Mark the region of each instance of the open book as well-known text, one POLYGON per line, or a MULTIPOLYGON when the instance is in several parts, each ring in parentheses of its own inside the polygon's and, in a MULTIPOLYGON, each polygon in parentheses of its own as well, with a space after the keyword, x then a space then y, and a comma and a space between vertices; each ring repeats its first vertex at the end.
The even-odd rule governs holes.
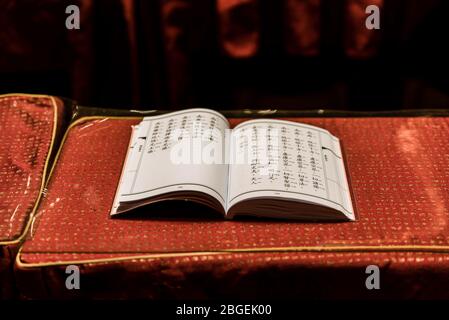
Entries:
POLYGON ((141 206, 168 200, 187 200, 206 205, 223 214, 226 219, 237 215, 310 220, 355 220, 340 142, 326 130, 314 126, 282 120, 260 119, 243 122, 231 130, 227 119, 218 112, 207 109, 191 109, 157 116, 146 117, 133 128, 128 151, 110 215, 117 215, 141 206))

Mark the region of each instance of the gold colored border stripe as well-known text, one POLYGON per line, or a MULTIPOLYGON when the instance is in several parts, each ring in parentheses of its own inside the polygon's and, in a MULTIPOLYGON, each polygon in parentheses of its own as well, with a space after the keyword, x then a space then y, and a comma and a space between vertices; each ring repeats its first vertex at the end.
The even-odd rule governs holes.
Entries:
MULTIPOLYGON (((104 258, 80 260, 72 260, 37 263, 27 263, 22 261, 19 256, 22 254, 22 248, 20 248, 16 261, 18 267, 23 268, 58 266, 76 264, 99 264, 114 263, 137 260, 149 260, 173 258, 227 254, 252 253, 343 253, 369 253, 375 252, 379 253, 384 252, 413 252, 442 254, 449 253, 449 246, 425 246, 403 245, 396 245, 388 246, 314 246, 292 247, 255 248, 233 249, 228 249, 208 251, 174 252, 161 253, 141 254, 111 258, 104 258)), ((37 254, 31 252, 28 254, 37 254)), ((106 253, 110 255, 115 253, 106 253)))

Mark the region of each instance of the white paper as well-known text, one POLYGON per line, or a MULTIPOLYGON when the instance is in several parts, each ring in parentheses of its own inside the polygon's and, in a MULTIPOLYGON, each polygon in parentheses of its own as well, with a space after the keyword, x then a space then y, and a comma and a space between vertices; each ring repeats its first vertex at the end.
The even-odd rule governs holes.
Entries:
POLYGON ((325 130, 314 126, 279 120, 261 120, 246 121, 233 130, 230 154, 238 159, 230 167, 228 201, 228 209, 232 206, 241 201, 252 198, 271 198, 294 199, 309 203, 314 203, 332 208, 341 211, 350 219, 354 220, 354 215, 340 147, 338 139, 325 130), (251 161, 240 161, 247 154, 251 161))
POLYGON ((229 125, 226 119, 219 113, 205 109, 192 109, 154 117, 147 117, 135 128, 131 143, 130 153, 125 164, 118 193, 119 195, 114 206, 119 202, 126 202, 139 200, 166 193, 177 191, 199 191, 210 195, 218 200, 225 209, 226 205, 228 166, 223 162, 206 164, 199 155, 215 146, 215 150, 221 149, 223 154, 225 154, 224 134, 229 125), (199 147, 190 149, 189 159, 183 158, 186 153, 177 156, 173 151, 177 148, 181 150, 182 143, 186 143, 187 149, 191 143, 199 143, 199 147))

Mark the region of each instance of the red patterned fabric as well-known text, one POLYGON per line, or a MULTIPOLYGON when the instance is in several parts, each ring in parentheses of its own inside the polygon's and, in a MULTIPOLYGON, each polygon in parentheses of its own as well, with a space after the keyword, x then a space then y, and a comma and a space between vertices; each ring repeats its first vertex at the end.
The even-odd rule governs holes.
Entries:
MULTIPOLYGON (((326 128, 342 140, 352 183, 355 204, 358 210, 358 221, 351 223, 306 223, 287 221, 234 221, 208 220, 189 217, 182 219, 151 219, 151 207, 147 209, 149 217, 138 219, 110 219, 109 213, 127 148, 132 125, 138 123, 139 119, 108 119, 86 120, 76 125, 70 130, 48 188, 47 197, 42 201, 28 241, 23 246, 18 268, 24 292, 30 295, 59 294, 64 290, 64 269, 51 264, 81 263, 87 290, 75 294, 91 296, 176 297, 189 297, 189 289, 201 298, 210 294, 220 296, 239 292, 246 297, 255 297, 263 293, 283 296, 297 294, 330 297, 385 297, 395 295, 406 297, 446 296, 449 268, 449 200, 447 196, 449 189, 449 118, 317 118, 289 119, 326 128), (386 290, 377 294, 371 293, 364 287, 364 267, 369 264, 378 264, 384 273, 386 290), (47 281, 48 290, 31 286, 29 280, 38 275, 47 281), (269 289, 259 290, 261 279, 272 285, 269 289), (130 290, 118 287, 129 284, 130 290), (99 259, 107 261, 95 263, 99 259)), ((233 125, 243 120, 231 120, 233 125)))
POLYGON ((0 279, 2 284, 0 294, 4 296, 10 291, 12 276, 12 266, 11 261, 14 257, 15 247, 23 234, 30 219, 30 214, 35 206, 42 188, 47 162, 51 154, 51 147, 62 120, 63 108, 62 102, 58 99, 45 96, 15 95, 0 96, 0 150, 0 279))
POLYGON ((47 161, 55 132, 55 119, 57 108, 62 109, 62 103, 54 98, 42 96, 0 95, 0 140, 2 141, 0 153, 0 197, 0 242, 16 240, 22 233, 30 212, 34 206, 41 190, 45 166, 47 161))

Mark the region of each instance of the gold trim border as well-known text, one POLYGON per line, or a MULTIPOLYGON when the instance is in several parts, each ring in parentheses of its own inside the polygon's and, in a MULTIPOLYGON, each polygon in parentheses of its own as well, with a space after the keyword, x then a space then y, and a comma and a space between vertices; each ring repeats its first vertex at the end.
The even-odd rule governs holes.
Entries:
MULTIPOLYGON (((234 249, 228 249, 208 251, 196 251, 178 252, 156 253, 140 254, 110 258, 101 258, 93 259, 57 261, 38 263, 27 263, 19 259, 22 252, 22 246, 17 254, 16 262, 17 266, 22 269, 40 267, 89 264, 99 264, 116 263, 128 261, 145 260, 149 261, 159 259, 176 258, 200 256, 206 256, 227 254, 264 253, 356 253, 370 253, 374 252, 379 253, 389 253, 393 252, 412 253, 445 254, 449 253, 449 246, 428 246, 400 245, 394 245, 388 246, 315 246, 291 247, 256 248, 234 249)), ((95 252, 85 254, 99 254, 95 252)), ((103 254, 115 254, 113 253, 100 253, 103 254)), ((32 252, 28 254, 40 254, 32 252)), ((61 252, 66 254, 69 252, 61 252)))
MULTIPOLYGON (((24 244, 22 244, 16 257, 16 266, 22 269, 41 267, 62 266, 67 265, 121 263, 126 261, 147 260, 201 256, 219 255, 223 254, 266 253, 293 253, 297 252, 312 253, 365 253, 376 252, 380 253, 385 252, 413 252, 441 254, 449 254, 449 245, 381 245, 377 246, 373 245, 349 245, 303 246, 281 247, 221 249, 206 251, 168 252, 163 253, 159 252, 138 254, 118 257, 112 258, 105 258, 57 261, 37 263, 28 263, 21 260, 22 249, 24 244)), ((48 182, 50 180, 70 130, 77 125, 83 122, 91 120, 110 119, 139 120, 144 116, 85 116, 78 119, 69 125, 61 142, 50 172, 48 182)), ((112 252, 104 252, 100 253, 96 252, 85 252, 82 254, 115 254, 112 252)), ((78 254, 75 252, 60 252, 54 254, 78 254)), ((43 254, 31 252, 27 254, 43 254)), ((33 213, 33 220, 36 218, 33 213)), ((44 254, 51 254, 50 252, 44 254)))
MULTIPOLYGON (((28 220, 21 232, 20 236, 15 239, 6 241, 0 241, 0 246, 5 246, 14 245, 20 243, 25 238, 28 233, 30 226, 38 207, 44 191, 46 185, 47 179, 47 172, 52 152, 54 147, 56 134, 58 123, 58 106, 56 102, 55 97, 49 95, 39 94, 12 93, 11 93, 9 94, 4 94, 0 95, 0 98, 9 97, 19 96, 28 97, 43 98, 47 98, 51 100, 54 113, 52 135, 51 140, 46 159, 44 165, 41 186, 34 205, 29 215, 28 220)), ((48 178, 51 176, 48 174, 48 178)))

